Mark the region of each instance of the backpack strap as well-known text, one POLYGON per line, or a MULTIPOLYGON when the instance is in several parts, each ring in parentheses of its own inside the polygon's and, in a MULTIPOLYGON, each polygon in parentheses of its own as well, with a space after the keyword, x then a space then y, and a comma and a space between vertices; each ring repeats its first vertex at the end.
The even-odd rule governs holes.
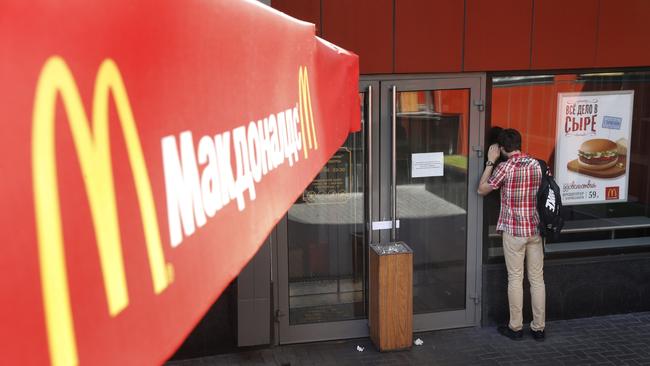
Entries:
POLYGON ((543 247, 545 252, 545 241, 546 236, 544 224, 542 220, 541 210, 543 206, 542 190, 547 172, 547 166, 544 160, 540 159, 536 159, 539 164, 541 172, 540 185, 536 194, 536 208, 539 212, 540 218, 538 225, 539 234, 543 239, 543 247))
POLYGON ((548 174, 548 167, 545 161, 541 159, 536 159, 538 162, 540 166, 542 174, 542 176, 544 176, 548 174))

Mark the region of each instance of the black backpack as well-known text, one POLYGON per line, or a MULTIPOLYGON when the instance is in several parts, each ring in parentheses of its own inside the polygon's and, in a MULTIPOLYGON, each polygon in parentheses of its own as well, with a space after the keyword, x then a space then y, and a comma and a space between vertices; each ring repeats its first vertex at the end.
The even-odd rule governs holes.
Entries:
POLYGON ((546 163, 542 160, 538 159, 542 173, 541 182, 537 194, 537 209, 540 219, 539 228, 540 234, 547 242, 558 240, 561 231, 564 225, 564 221, 561 215, 562 206, 561 193, 559 187, 550 173, 546 163))

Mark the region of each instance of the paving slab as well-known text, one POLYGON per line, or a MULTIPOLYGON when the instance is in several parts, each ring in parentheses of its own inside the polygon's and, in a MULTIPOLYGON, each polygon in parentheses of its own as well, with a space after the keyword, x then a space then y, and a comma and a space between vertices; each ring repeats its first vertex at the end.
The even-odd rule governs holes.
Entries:
POLYGON ((469 328, 416 333, 414 339, 421 338, 425 343, 405 351, 380 353, 376 350, 368 338, 298 344, 249 349, 243 349, 239 352, 193 359, 167 362, 166 366, 249 365, 275 365, 279 366, 320 365, 342 366, 347 365, 477 365, 481 366, 534 365, 650 365, 650 312, 635 313, 547 322, 547 340, 537 343, 527 331, 522 341, 513 341, 498 334, 495 327, 469 328), (363 352, 357 352, 357 346, 365 347, 363 352))

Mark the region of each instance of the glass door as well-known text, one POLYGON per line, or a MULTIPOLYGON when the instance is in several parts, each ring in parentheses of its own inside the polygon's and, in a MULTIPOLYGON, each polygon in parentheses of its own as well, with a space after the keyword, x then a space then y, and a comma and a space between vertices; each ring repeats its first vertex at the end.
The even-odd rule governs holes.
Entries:
POLYGON ((414 251, 413 288, 414 331, 420 331, 476 325, 479 321, 480 266, 479 203, 475 193, 481 164, 475 150, 479 150, 483 76, 462 76, 454 77, 405 77, 399 80, 378 79, 360 82, 359 103, 362 114, 362 131, 351 135, 294 204, 277 228, 277 309, 275 313, 279 343, 289 343, 368 336, 368 274, 367 262, 368 244, 398 240, 406 242, 414 251), (401 224, 393 233, 392 216, 401 224))
POLYGON ((371 115, 374 108, 377 114, 377 95, 378 83, 368 83, 360 86, 359 100, 362 117, 362 131, 350 135, 289 210, 285 218, 278 226, 278 310, 275 316, 279 326, 279 343, 291 343, 367 336, 367 227, 366 220, 368 185, 366 170, 367 153, 366 132, 372 121, 371 115))
POLYGON ((478 233, 479 213, 476 192, 480 162, 472 147, 479 151, 479 124, 481 101, 481 77, 460 77, 445 79, 382 80, 380 87, 381 118, 379 130, 381 148, 379 152, 380 220, 390 225, 377 225, 381 242, 403 241, 413 249, 413 295, 414 331, 420 331, 473 325, 478 324, 480 250, 478 233), (399 226, 393 230, 392 222, 395 215, 399 226))

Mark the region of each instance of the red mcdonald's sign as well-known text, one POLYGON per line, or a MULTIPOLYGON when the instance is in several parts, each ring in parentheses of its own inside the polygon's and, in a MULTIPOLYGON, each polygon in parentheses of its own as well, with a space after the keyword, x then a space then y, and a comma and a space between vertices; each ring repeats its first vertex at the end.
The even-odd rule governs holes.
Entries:
POLYGON ((3 113, 0 130, 5 141, 0 146, 0 220, 3 250, 0 260, 1 319, 0 351, 8 364, 152 364, 166 360, 213 302, 259 248, 265 237, 350 132, 358 130, 360 121, 357 91, 358 57, 315 37, 313 25, 298 21, 253 1, 130 2, 118 0, 68 4, 7 2, 0 5, 0 109, 3 113))

